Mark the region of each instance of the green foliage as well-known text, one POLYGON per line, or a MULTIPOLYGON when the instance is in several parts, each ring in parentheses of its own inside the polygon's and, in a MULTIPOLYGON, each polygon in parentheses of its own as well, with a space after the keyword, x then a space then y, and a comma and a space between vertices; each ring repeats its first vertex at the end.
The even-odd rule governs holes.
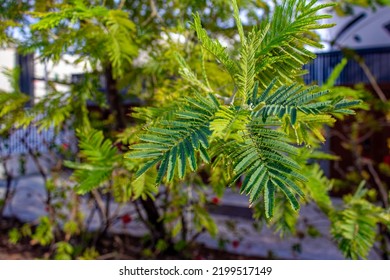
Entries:
POLYGON ((310 2, 299 0, 292 1, 283 1, 283 5, 276 5, 272 18, 265 19, 259 27, 254 29, 245 37, 243 29, 241 25, 236 4, 234 3, 235 17, 241 40, 241 62, 239 65, 232 60, 226 50, 220 43, 209 38, 206 31, 202 28, 199 15, 195 15, 193 27, 196 31, 202 46, 216 57, 230 74, 241 92, 244 96, 251 89, 251 85, 256 75, 262 88, 267 87, 275 75, 280 77, 280 83, 290 83, 294 81, 296 77, 303 74, 301 67, 316 56, 302 46, 307 45, 317 48, 322 46, 308 36, 313 30, 331 27, 331 24, 319 24, 317 21, 331 17, 327 15, 320 15, 316 14, 318 11, 334 5, 330 3, 315 5, 317 1, 310 2))
POLYGON ((330 216, 332 224, 331 232, 340 249, 347 258, 355 259, 362 258, 366 258, 375 241, 377 224, 380 222, 384 222, 387 226, 390 225, 390 218, 388 214, 384 212, 381 208, 376 206, 364 199, 367 194, 367 190, 363 189, 365 182, 362 182, 355 194, 352 196, 347 196, 345 199, 346 204, 344 209, 333 212, 330 216))
POLYGON ((242 139, 237 132, 245 130, 246 124, 250 116, 249 112, 245 110, 238 110, 240 109, 233 106, 221 105, 219 109, 215 114, 214 118, 210 124, 210 128, 212 131, 212 138, 217 139, 232 140, 236 140, 238 141, 242 139))
POLYGON ((264 200, 267 218, 272 217, 273 213, 275 192, 278 187, 288 198, 291 204, 296 211, 299 207, 298 202, 294 195, 294 193, 304 196, 296 182, 297 181, 303 182, 307 180, 297 172, 301 167, 294 161, 284 155, 289 155, 296 154, 297 150, 294 146, 290 145, 284 133, 272 130, 263 126, 252 125, 250 133, 247 140, 240 145, 237 145, 231 155, 234 160, 234 173, 236 174, 233 181, 244 175, 246 176, 241 189, 242 193, 250 194, 250 201, 252 202, 260 197, 261 192, 264 192, 264 200))
POLYGON ((94 260, 98 258, 99 256, 99 252, 93 247, 89 248, 88 247, 78 259, 81 260, 94 260))
POLYGON ((323 87, 328 88, 330 88, 334 86, 338 78, 343 70, 347 64, 348 63, 348 59, 347 58, 343 58, 340 63, 337 64, 330 75, 329 75, 328 79, 324 85, 323 86, 323 87))
MULTIPOLYGON (((365 257, 375 241, 377 224, 389 226, 389 213, 369 202, 362 193, 346 199, 346 205, 335 210, 327 193, 334 183, 326 178, 317 164, 306 164, 309 160, 334 158, 314 151, 325 139, 323 127, 346 115, 354 114, 354 108, 365 108, 355 100, 366 96, 365 91, 333 86, 347 61, 343 60, 335 69, 326 84, 320 88, 302 84, 303 65, 316 57, 306 46, 321 48, 315 30, 332 26, 320 24, 321 20, 329 18, 323 11, 333 5, 301 0, 282 1, 271 10, 265 1, 239 1, 247 16, 244 25, 240 19, 240 11, 236 1, 159 1, 107 1, 39 1, 18 6, 11 1, 0 8, 0 45, 16 42, 9 31, 24 21, 25 10, 33 10, 34 24, 28 26, 32 32, 27 42, 19 42, 21 51, 37 53, 42 61, 60 62, 66 53, 76 57, 75 64, 82 64, 87 72, 81 82, 71 85, 66 81, 48 81, 49 93, 38 101, 30 111, 22 110, 28 98, 19 91, 17 70, 8 74, 14 91, 0 94, 0 117, 2 134, 6 135, 14 127, 32 124, 44 129, 53 127, 58 130, 69 121, 76 129, 79 142, 79 155, 64 164, 74 170, 72 177, 76 182, 76 190, 80 195, 93 191, 91 199, 102 219, 101 231, 109 230, 111 224, 121 219, 117 212, 110 213, 112 198, 120 204, 132 201, 140 219, 150 231, 149 240, 152 248, 143 251, 159 255, 172 249, 180 251, 201 232, 206 231, 213 237, 217 236, 218 228, 207 209, 209 186, 221 198, 227 186, 241 185, 240 192, 248 196, 256 218, 264 221, 282 235, 294 233, 300 205, 314 201, 332 221, 332 234, 345 256, 351 258, 365 257), (114 131, 115 116, 126 113, 118 112, 128 96, 140 98, 145 107, 132 109, 139 124, 123 129, 129 122, 114 131), (219 23, 234 18, 238 29, 220 28, 219 23), (191 30, 185 30, 184 20, 194 11, 201 11, 193 15, 191 30), (102 112, 89 112, 87 105, 91 100, 102 112), (101 88, 102 74, 106 81, 107 99, 101 88), (265 14, 259 18, 258 7, 264 8, 265 14), (133 61, 139 50, 143 50, 139 60, 133 61), (66 92, 57 89, 57 85, 67 86, 66 92), (107 201, 101 200, 100 194, 106 195, 107 201)), ((48 216, 41 219, 38 227, 23 227, 21 232, 13 230, 8 234, 14 244, 24 237, 32 238, 34 242, 52 248, 52 256, 57 259, 91 259, 99 256, 96 249, 75 245, 84 219, 77 206, 79 197, 72 192, 72 201, 68 202, 67 192, 59 189, 57 181, 50 179, 46 182, 48 197, 55 196, 48 204, 48 216), (65 206, 70 213, 61 211, 65 206)), ((128 223, 132 219, 128 217, 121 222, 128 223)), ((314 236, 319 233, 309 228, 314 236)))
MULTIPOLYGON (((321 88, 325 90, 332 88, 333 95, 335 100, 344 99, 342 98, 351 100, 356 99, 363 99, 367 94, 364 89, 346 87, 340 86, 335 86, 337 80, 343 70, 346 66, 348 62, 348 58, 343 58, 334 68, 330 75, 329 75, 328 79, 321 88)), ((359 103, 361 104, 356 104, 355 107, 357 109, 363 109, 368 110, 368 104, 364 102, 359 103)), ((344 114, 337 114, 336 112, 335 117, 343 120, 344 114)))
POLYGON ((18 229, 16 228, 11 229, 8 233, 9 241, 12 244, 16 244, 20 241, 21 237, 21 235, 18 229))
POLYGON ((335 6, 335 11, 338 16, 345 16, 354 14, 354 9, 356 6, 359 7, 369 8, 373 10, 374 11, 376 10, 378 6, 390 6, 390 1, 388 0, 338 0, 337 2, 338 6, 335 6))
POLYGON ((231 59, 226 49, 219 41, 210 39, 208 35, 206 30, 202 28, 201 20, 199 14, 195 14, 194 17, 194 21, 192 27, 196 32, 199 40, 204 48, 206 50, 216 57, 218 60, 232 77, 234 80, 234 76, 238 71, 238 67, 236 63, 231 59))
MULTIPOLYGON (((60 128, 70 120, 73 122, 73 126, 77 129, 89 129, 91 125, 88 114, 87 103, 88 100, 94 100, 97 104, 102 98, 102 94, 99 90, 99 83, 96 76, 89 73, 85 73, 83 78, 80 82, 72 84, 64 83, 69 89, 69 91, 65 93, 57 89, 59 85, 51 81, 49 84, 49 92, 38 100, 31 109, 35 114, 41 116, 37 122, 39 129, 60 128)), ((62 81, 59 81, 60 85, 62 81)))
POLYGON ((328 191, 330 191, 332 187, 333 182, 328 179, 324 174, 322 170, 318 164, 313 165, 308 165, 302 170, 302 174, 303 173, 310 183, 306 185, 307 191, 309 193, 309 197, 312 198, 319 207, 322 210, 326 213, 328 213, 332 207, 332 203, 329 196, 328 191))
POLYGON ((32 235, 32 238, 34 242, 44 246, 50 245, 54 239, 53 227, 49 217, 45 216, 40 218, 40 221, 38 225, 32 235))
POLYGON ((66 242, 58 242, 54 245, 56 246, 56 250, 54 258, 57 260, 70 260, 72 259, 72 255, 74 251, 74 249, 72 245, 66 242))
POLYGON ((296 227, 298 220, 299 215, 291 206, 291 205, 287 198, 283 195, 277 194, 275 198, 275 203, 274 216, 270 220, 264 215, 265 211, 262 201, 258 201, 254 206, 254 217, 256 220, 256 225, 261 222, 265 221, 270 228, 276 233, 277 233, 282 237, 290 236, 296 234, 296 227))
POLYGON ((292 234, 296 234, 296 227, 298 220, 298 215, 291 206, 287 198, 282 196, 278 196, 275 200, 275 212, 273 220, 271 221, 271 225, 277 233, 278 231, 282 237, 287 235, 291 233, 292 234))
POLYGON ((137 171, 137 176, 158 164, 157 184, 162 182, 165 174, 169 183, 173 180, 176 168, 180 179, 186 174, 187 160, 191 171, 198 169, 197 151, 205 163, 213 162, 214 158, 210 158, 208 151, 217 147, 215 153, 224 156, 233 167, 233 182, 245 176, 241 191, 249 196, 252 203, 263 194, 267 219, 273 216, 276 192, 282 192, 295 210, 299 210, 299 203, 296 195, 303 197, 302 186, 307 180, 300 172, 301 166, 291 157, 298 154, 298 150, 305 148, 291 145, 290 129, 294 130, 299 143, 306 142, 312 132, 322 140, 322 136, 313 123, 330 122, 332 114, 353 114, 350 108, 358 105, 359 101, 330 98, 328 91, 319 91, 314 87, 308 87, 294 82, 303 64, 308 62, 314 56, 304 48, 304 44, 319 47, 317 43, 302 35, 315 29, 330 27, 326 25, 321 25, 316 22, 329 16, 315 14, 332 4, 314 5, 316 1, 285 1, 283 5, 277 6, 273 17, 246 35, 239 18, 239 12, 235 1, 233 1, 234 15, 240 36, 239 57, 233 59, 220 42, 211 39, 201 25, 200 16, 196 14, 192 25, 203 48, 212 54, 230 75, 235 83, 236 88, 231 97, 227 99, 210 88, 209 80, 203 71, 204 82, 200 80, 179 55, 178 59, 183 77, 193 88, 186 93, 193 96, 184 98, 177 108, 168 107, 165 111, 173 113, 173 118, 165 113, 158 121, 147 128, 147 132, 139 136, 141 142, 130 146, 131 150, 126 157, 132 160, 139 159, 148 159, 147 163, 137 171), (221 98, 225 104, 218 102, 216 98, 221 98), (277 74, 279 78, 268 79, 277 74), (198 91, 204 94, 192 93, 198 91))
POLYGON ((19 228, 13 228, 8 232, 9 242, 12 244, 17 244, 22 238, 31 237, 32 235, 32 230, 30 225, 29 224, 25 224, 19 228))
POLYGON ((80 229, 78 224, 74 221, 67 221, 63 226, 64 232, 67 234, 72 235, 80 233, 80 229))
POLYGON ((206 210, 206 209, 202 207, 194 206, 193 212, 194 214, 194 224, 198 231, 201 231, 204 227, 210 235, 215 238, 217 234, 218 230, 217 226, 213 220, 210 215, 206 210))
MULTIPOLYGON (((156 175, 157 175, 155 170, 151 169, 141 175, 131 182, 131 188, 130 197, 135 200, 136 199, 140 198, 145 199, 148 197, 154 198, 154 196, 157 190, 155 182, 156 175)), ((128 181, 128 177, 126 177, 127 182, 128 181)))
POLYGON ((24 112, 24 108, 26 104, 30 99, 29 97, 21 92, 19 86, 19 79, 20 71, 19 67, 14 69, 3 69, 2 73, 5 75, 9 82, 13 92, 6 92, 0 89, 0 123, 1 121, 0 130, 0 134, 9 131, 10 128, 16 127, 25 126, 29 124, 32 119, 32 116, 24 112))
POLYGON ((51 30, 55 28, 63 32, 60 37, 54 37, 54 42, 46 36, 44 40, 38 41, 26 48, 27 52, 30 48, 40 49, 44 57, 49 57, 57 61, 60 59, 62 52, 71 50, 82 57, 88 57, 94 65, 98 60, 104 66, 111 65, 115 77, 124 75, 124 70, 138 53, 138 49, 135 43, 135 34, 136 30, 135 25, 128 17, 127 13, 121 10, 112 10, 108 9, 103 6, 87 6, 83 0, 77 0, 70 3, 63 3, 60 10, 49 12, 35 12, 31 14, 40 20, 31 26, 32 31, 48 32, 49 36, 53 36, 51 30))
POLYGON ((108 139, 105 139, 102 132, 91 129, 92 130, 83 131, 79 130, 78 132, 80 150, 81 150, 80 154, 84 161, 80 163, 75 163, 67 161, 65 165, 76 170, 72 175, 78 183, 77 187, 77 191, 81 194, 88 192, 107 181, 110 178, 118 158, 117 152, 113 146, 112 141, 108 139))
POLYGON ((183 102, 181 110, 175 113, 175 118, 171 121, 163 121, 159 127, 149 127, 146 134, 142 134, 138 137, 145 143, 136 144, 131 146, 133 151, 129 152, 126 157, 132 159, 148 159, 147 163, 137 171, 137 176, 141 175, 157 163, 160 163, 156 183, 160 183, 166 174, 169 183, 174 177, 175 169, 177 171, 179 178, 183 178, 185 174, 188 160, 189 167, 193 171, 197 169, 196 151, 205 162, 210 161, 207 151, 209 145, 207 137, 212 133, 209 128, 210 122, 219 105, 216 99, 211 95, 204 97, 197 93, 196 98, 186 98, 183 102))
MULTIPOLYGON (((251 100, 250 98, 250 105, 255 109, 253 109, 255 117, 262 116, 262 120, 266 121, 269 116, 278 116, 281 120, 285 115, 289 116, 291 125, 296 125, 298 110, 306 115, 320 115, 325 113, 338 114, 354 114, 353 110, 345 109, 360 104, 359 100, 348 101, 340 98, 336 99, 329 99, 325 101, 312 102, 329 93, 326 91, 315 92, 316 87, 311 87, 305 88, 301 85, 293 84, 289 86, 280 86, 272 95, 268 95, 274 86, 274 80, 263 93, 258 98, 251 100)), ((256 95, 254 92, 254 98, 256 95)))
POLYGON ((122 68, 123 70, 123 64, 132 62, 133 57, 137 56, 137 47, 134 46, 134 39, 135 27, 134 23, 130 21, 126 12, 117 10, 111 10, 108 14, 105 24, 107 28, 107 37, 106 41, 104 45, 105 49, 108 53, 109 59, 114 69, 118 69, 118 75, 123 75, 122 68))

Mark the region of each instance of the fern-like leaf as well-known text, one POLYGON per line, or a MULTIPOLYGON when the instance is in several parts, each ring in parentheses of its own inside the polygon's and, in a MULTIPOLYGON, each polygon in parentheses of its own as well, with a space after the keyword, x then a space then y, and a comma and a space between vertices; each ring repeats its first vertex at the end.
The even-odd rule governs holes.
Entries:
POLYGON ((268 117, 275 116, 282 118, 287 114, 290 118, 291 124, 294 125, 297 121, 297 113, 299 111, 307 115, 311 114, 315 115, 329 113, 336 114, 338 113, 349 114, 355 113, 350 109, 362 103, 358 100, 345 100, 345 99, 334 101, 330 100, 324 101, 318 100, 322 97, 330 93, 328 90, 318 91, 316 86, 306 87, 295 83, 289 86, 281 86, 271 93, 276 80, 273 80, 270 84, 256 100, 252 105, 253 109, 253 115, 257 117, 261 116, 263 121, 266 121, 268 117))
POLYGON ((216 112, 215 117, 211 123, 210 128, 212 131, 212 136, 215 138, 225 139, 226 140, 232 137, 237 140, 242 139, 237 132, 245 130, 249 119, 249 112, 245 110, 239 110, 233 106, 224 105, 220 106, 219 110, 216 112))
POLYGON ((105 48, 108 54, 109 58, 114 70, 115 70, 114 75, 119 75, 120 77, 123 73, 123 68, 125 64, 131 62, 133 58, 137 55, 138 51, 136 46, 134 42, 135 24, 128 18, 128 14, 126 12, 118 10, 112 10, 108 12, 108 15, 105 22, 108 30, 105 44, 105 48))
POLYGON ((332 3, 328 3, 319 5, 314 5, 316 1, 308 2, 304 0, 294 0, 292 1, 285 1, 280 5, 276 5, 272 18, 262 22, 260 30, 265 28, 271 22, 271 27, 267 33, 256 53, 256 59, 261 62, 256 65, 256 73, 258 73, 258 78, 261 82, 262 87, 266 87, 275 76, 281 77, 284 82, 291 82, 296 77, 304 73, 301 69, 304 64, 315 58, 315 54, 305 49, 305 45, 319 48, 323 47, 319 43, 311 39, 306 35, 316 29, 327 28, 333 25, 319 24, 318 21, 330 17, 329 15, 317 15, 317 12, 333 5, 332 3))
POLYGON ((199 39, 203 47, 217 58, 223 65, 228 72, 232 76, 233 80, 236 73, 238 69, 236 62, 232 60, 227 52, 226 48, 221 45, 219 41, 210 39, 205 29, 202 28, 202 26, 199 14, 194 14, 194 21, 191 27, 196 31, 198 39, 199 39))
POLYGON ((156 183, 160 183, 166 174, 168 183, 173 179, 175 170, 178 172, 179 178, 183 178, 185 174, 187 163, 192 171, 197 170, 197 165, 196 152, 199 152, 201 158, 206 162, 210 159, 206 151, 209 145, 208 138, 211 134, 210 127, 210 123, 218 109, 219 105, 218 101, 211 95, 204 97, 198 94, 195 98, 189 98, 185 99, 183 109, 175 113, 175 120, 166 121, 162 121, 158 127, 148 127, 147 132, 139 136, 142 143, 131 146, 131 150, 125 157, 132 159, 148 159, 148 162, 138 170, 137 176, 140 176, 155 164, 159 163, 159 165, 156 183))
MULTIPOLYGON (((196 87, 203 90, 204 92, 208 93, 212 91, 209 86, 206 85, 199 81, 195 74, 190 68, 189 66, 184 59, 180 54, 176 53, 176 59, 178 62, 180 66, 180 68, 179 72, 182 77, 195 87, 196 87)), ((204 76, 207 78, 207 77, 204 72, 204 76)))
MULTIPOLYGON (((343 253, 345 257, 352 259, 367 258, 370 250, 373 246, 375 242, 377 223, 382 222, 381 215, 385 214, 385 210, 370 203, 365 197, 367 194, 367 189, 364 189, 365 182, 363 180, 354 195, 345 197, 345 209, 332 211, 329 216, 331 221, 331 234, 338 244, 339 248, 343 253)), ((387 219, 384 224, 388 226, 390 222, 387 215, 387 219)))
POLYGON ((113 146, 111 140, 105 139, 102 131, 92 130, 86 131, 78 131, 77 133, 79 140, 80 154, 83 159, 84 157, 84 162, 80 163, 77 163, 66 161, 65 166, 74 169, 73 177, 78 184, 77 187, 77 191, 81 194, 91 191, 93 189, 98 187, 109 179, 115 166, 115 162, 119 159, 116 150, 113 146))
POLYGON ((234 160, 234 171, 235 175, 233 182, 245 174, 245 178, 241 188, 241 192, 250 195, 250 202, 257 200, 262 192, 264 193, 264 200, 267 219, 272 217, 273 213, 275 192, 278 188, 284 193, 294 209, 298 211, 299 207, 295 194, 303 196, 303 193, 297 183, 297 181, 304 181, 307 179, 297 172, 301 167, 294 161, 287 155, 297 154, 298 149, 289 144, 285 134, 265 127, 253 125, 250 129, 250 138, 243 143, 237 144, 234 148, 235 152, 231 156, 234 160))

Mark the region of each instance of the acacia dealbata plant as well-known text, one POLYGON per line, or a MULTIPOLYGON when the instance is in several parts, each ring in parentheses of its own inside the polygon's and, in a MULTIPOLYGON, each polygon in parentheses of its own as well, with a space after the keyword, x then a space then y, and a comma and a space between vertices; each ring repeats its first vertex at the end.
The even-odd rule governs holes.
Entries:
POLYGON ((206 164, 216 165, 222 164, 230 179, 230 185, 242 178, 241 193, 249 195, 251 204, 263 196, 266 218, 272 218, 274 212, 275 196, 281 191, 286 197, 295 211, 299 209, 298 197, 304 198, 304 187, 307 180, 300 171, 299 154, 310 145, 310 134, 320 135, 318 131, 325 121, 330 122, 333 114, 354 114, 350 108, 357 105, 360 101, 333 98, 328 90, 322 90, 315 86, 306 86, 297 80, 304 73, 301 67, 315 57, 305 46, 322 47, 318 42, 309 37, 314 30, 333 26, 326 24, 321 24, 317 22, 330 16, 316 13, 333 4, 315 5, 317 1, 285 1, 281 6, 276 6, 272 17, 262 21, 261 25, 245 32, 240 19, 237 3, 233 0, 234 16, 240 40, 237 52, 233 57, 218 40, 212 40, 202 26, 200 16, 196 13, 191 27, 196 33, 201 46, 215 58, 221 69, 229 74, 230 90, 221 91, 215 90, 209 82, 206 69, 202 69, 202 79, 198 78, 180 55, 176 56, 180 66, 180 75, 191 85, 180 97, 174 110, 161 108, 160 113, 139 137, 140 142, 131 146, 131 151, 125 155, 129 160, 147 159, 146 163, 137 171, 137 177, 157 166, 156 184, 172 181, 175 177, 183 178, 188 168, 192 171, 196 171, 199 165, 206 164))
POLYGON ((242 24, 236 1, 232 1, 235 21, 240 41, 232 53, 216 39, 212 39, 202 25, 200 14, 195 14, 191 25, 204 52, 202 63, 206 57, 213 59, 220 69, 228 75, 224 87, 215 87, 208 77, 207 68, 202 64, 199 75, 187 64, 184 58, 177 54, 181 77, 188 83, 188 88, 183 90, 173 106, 150 109, 150 118, 144 132, 138 136, 140 141, 130 146, 131 151, 124 156, 132 161, 141 160, 146 162, 137 170, 136 177, 157 168, 155 183, 168 185, 177 178, 182 179, 189 172, 194 172, 206 165, 210 166, 210 183, 223 188, 240 180, 240 192, 249 196, 249 201, 255 210, 255 217, 264 218, 279 231, 294 231, 297 215, 290 211, 298 211, 302 202, 314 200, 332 222, 332 235, 347 258, 366 257, 375 241, 377 223, 389 224, 389 217, 384 208, 377 207, 364 199, 363 182, 354 196, 346 197, 344 207, 337 209, 332 203, 327 193, 332 184, 323 174, 318 165, 308 164, 308 159, 321 158, 333 159, 332 157, 316 152, 315 148, 325 141, 322 131, 324 125, 330 125, 340 116, 355 114, 351 109, 359 106, 361 102, 347 97, 358 95, 350 93, 332 95, 330 84, 334 84, 343 66, 336 68, 327 84, 322 87, 304 85, 300 78, 304 73, 302 67, 316 56, 305 47, 321 47, 313 35, 314 30, 333 26, 328 24, 321 24, 317 22, 330 16, 317 13, 333 4, 316 5, 317 1, 284 1, 280 6, 276 6, 272 16, 262 21, 260 25, 248 30, 242 24))
MULTIPOLYGON (((65 94, 50 82, 49 95, 39 100, 26 114, 19 110, 28 99, 18 90, 11 95, 1 95, 3 108, 0 115, 7 127, 29 125, 37 113, 42 117, 34 122, 41 130, 53 126, 59 129, 71 119, 77 135, 79 151, 77 159, 71 158, 63 163, 74 171, 71 178, 76 182, 75 190, 81 195, 88 194, 101 204, 103 194, 107 210, 112 197, 118 203, 132 202, 140 219, 149 231, 150 246, 155 254, 173 249, 179 252, 206 230, 213 237, 217 237, 218 228, 207 209, 210 191, 220 198, 229 186, 239 186, 242 194, 247 195, 257 220, 266 222, 282 233, 294 232, 300 205, 313 200, 332 221, 332 234, 347 258, 366 257, 375 240, 375 225, 388 220, 385 212, 366 201, 362 189, 341 209, 335 209, 327 193, 332 184, 324 175, 318 164, 307 164, 318 158, 333 158, 316 150, 324 142, 323 125, 330 125, 340 116, 353 114, 360 102, 343 94, 332 94, 332 87, 307 86, 302 82, 303 66, 313 60, 316 55, 306 47, 322 48, 315 30, 332 27, 318 22, 331 16, 322 13, 334 4, 319 4, 315 1, 289 0, 275 6, 273 12, 267 5, 262 17, 249 12, 246 25, 242 24, 237 1, 222 1, 215 4, 215 13, 209 10, 207 16, 195 13, 189 27, 181 21, 175 26, 175 11, 179 10, 183 19, 192 11, 207 10, 207 1, 151 1, 142 13, 142 1, 104 1, 105 5, 91 5, 81 0, 57 2, 36 1, 37 7, 31 14, 38 20, 31 25, 32 37, 19 48, 26 53, 38 51, 41 60, 59 62, 67 52, 77 57, 76 63, 84 63, 86 71, 84 77, 65 94), (133 108, 132 118, 138 122, 129 125, 120 90, 129 86, 129 94, 139 96, 148 106, 133 108), (88 110, 87 102, 92 100, 109 114, 107 118, 96 117, 88 110), (229 19, 231 5, 236 26, 222 31, 216 22, 229 19), (138 64, 133 61, 143 51, 147 52, 148 62, 138 64), (159 14, 156 5, 172 5, 164 15, 166 22, 159 14), (99 80, 103 75, 107 97, 101 92, 99 80), (366 218, 357 219, 362 212, 366 218)), ((100 207, 104 223, 101 231, 106 232, 117 217, 100 207)), ((240 1, 241 7, 251 11, 250 1, 240 1)), ((18 16, 15 26, 22 20, 18 16)), ((7 36, 2 42, 10 41, 7 36)))

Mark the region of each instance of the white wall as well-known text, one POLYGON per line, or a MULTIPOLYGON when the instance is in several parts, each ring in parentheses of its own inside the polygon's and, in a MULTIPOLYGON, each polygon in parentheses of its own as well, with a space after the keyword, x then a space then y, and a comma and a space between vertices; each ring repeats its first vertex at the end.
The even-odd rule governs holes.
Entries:
MULTIPOLYGON (((69 55, 64 55, 62 60, 59 63, 55 64, 51 61, 47 62, 46 64, 41 62, 37 59, 35 61, 35 70, 34 77, 38 79, 45 79, 45 71, 47 71, 47 78, 52 81, 57 79, 61 80, 65 80, 70 83, 72 74, 81 74, 90 71, 91 67, 87 63, 83 63, 75 64, 77 57, 69 55)), ((46 89, 45 82, 40 80, 36 80, 34 84, 34 96, 38 99, 46 94, 46 89)), ((68 87, 63 85, 58 84, 56 88, 58 91, 62 91, 66 92, 68 89, 68 87)))
MULTIPOLYGON (((55 64, 50 61, 45 64, 36 58, 34 68, 34 78, 39 79, 45 79, 45 67, 47 72, 47 78, 52 81, 56 79, 63 80, 70 82, 72 74, 81 74, 91 69, 87 63, 83 63, 75 64, 76 57, 69 55, 64 55, 64 57, 59 63, 55 64)), ((10 84, 7 77, 2 73, 3 68, 13 69, 16 65, 16 50, 11 48, 5 49, 0 49, 0 90, 7 91, 12 91, 10 84)), ((36 98, 43 97, 46 93, 46 89, 45 82, 41 80, 34 80, 34 93, 36 98)), ((57 85, 57 90, 62 91, 67 91, 69 87, 61 85, 57 85)))
POLYGON ((3 72, 3 68, 13 69, 15 67, 16 61, 16 53, 14 49, 8 48, 10 49, 0 49, 0 90, 6 91, 8 92, 12 90, 9 82, 7 78, 2 72, 3 72))

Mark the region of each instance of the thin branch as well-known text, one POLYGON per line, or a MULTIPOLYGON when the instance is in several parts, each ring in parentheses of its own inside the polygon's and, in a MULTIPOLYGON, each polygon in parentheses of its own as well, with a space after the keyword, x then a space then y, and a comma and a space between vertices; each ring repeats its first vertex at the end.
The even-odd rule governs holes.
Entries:
POLYGON ((370 172, 373 177, 376 184, 380 193, 382 202, 383 203, 383 207, 387 209, 389 207, 388 194, 388 193, 385 186, 383 184, 378 174, 374 168, 372 163, 371 160, 367 160, 363 159, 364 162, 367 166, 370 172))
POLYGON ((356 58, 355 60, 357 61, 359 65, 362 69, 369 80, 370 83, 376 93, 382 102, 387 102, 387 99, 384 93, 379 86, 375 78, 371 72, 369 68, 363 59, 356 58))
POLYGON ((150 7, 152 12, 151 13, 149 17, 143 22, 142 26, 146 26, 147 25, 155 18, 157 18, 162 21, 162 19, 158 12, 155 1, 154 0, 150 0, 150 7))
POLYGON ((121 0, 121 1, 118 7, 118 10, 122 10, 126 1, 127 0, 121 0))
POLYGON ((229 104, 230 100, 231 101, 229 97, 225 97, 221 95, 217 94, 214 94, 217 98, 223 100, 224 104, 229 104))
POLYGON ((206 232, 206 230, 203 226, 202 229, 193 235, 191 239, 190 239, 188 243, 190 244, 196 241, 197 238, 202 234, 206 232))
POLYGON ((157 7, 157 6, 154 0, 150 0, 150 4, 153 16, 158 18, 158 19, 162 20, 162 19, 158 12, 157 7))
POLYGON ((364 142, 365 141, 371 137, 375 132, 374 130, 371 130, 365 134, 357 139, 357 142, 360 143, 364 142))
POLYGON ((235 87, 233 95, 229 98, 229 105, 233 105, 235 100, 236 95, 238 91, 236 87, 235 87))
MULTIPOLYGON (((362 57, 355 53, 353 53, 352 57, 359 65, 362 69, 369 81, 374 90, 382 102, 386 102, 387 100, 386 96, 382 90, 379 86, 374 76, 362 57)), ((347 48, 335 42, 330 42, 326 40, 323 42, 327 42, 332 44, 336 46, 341 50, 343 49, 347 49, 347 48)))
POLYGON ((153 227, 150 223, 150 222, 146 220, 146 219, 143 215, 139 207, 138 202, 139 201, 134 201, 135 208, 139 218, 144 225, 148 228, 150 232, 153 232, 153 227))
POLYGON ((343 177, 347 176, 346 175, 346 174, 340 166, 340 165, 339 161, 334 161, 333 166, 336 171, 343 177))
POLYGON ((334 136, 339 138, 344 141, 348 141, 348 138, 343 135, 343 134, 338 131, 334 130, 335 131, 331 131, 331 136, 334 136))
POLYGON ((101 196, 97 190, 95 189, 96 190, 92 190, 91 192, 94 198, 99 211, 101 213, 102 217, 104 220, 108 218, 107 217, 105 211, 104 202, 101 196))
POLYGON ((88 232, 90 225, 93 219, 95 213, 97 209, 97 207, 95 203, 94 202, 93 209, 90 210, 88 217, 86 220, 85 226, 86 230, 86 232, 88 232))

